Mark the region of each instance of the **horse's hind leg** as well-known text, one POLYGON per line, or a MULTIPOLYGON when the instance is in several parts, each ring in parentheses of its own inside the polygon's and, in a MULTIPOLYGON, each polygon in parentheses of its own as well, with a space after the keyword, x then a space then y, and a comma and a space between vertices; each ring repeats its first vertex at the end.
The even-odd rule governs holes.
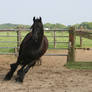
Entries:
POLYGON ((42 60, 39 58, 37 62, 37 66, 43 65, 42 64, 42 60))
POLYGON ((19 64, 18 63, 14 63, 10 65, 11 69, 10 70, 6 75, 4 79, 5 80, 10 80, 12 77, 17 68, 19 64))

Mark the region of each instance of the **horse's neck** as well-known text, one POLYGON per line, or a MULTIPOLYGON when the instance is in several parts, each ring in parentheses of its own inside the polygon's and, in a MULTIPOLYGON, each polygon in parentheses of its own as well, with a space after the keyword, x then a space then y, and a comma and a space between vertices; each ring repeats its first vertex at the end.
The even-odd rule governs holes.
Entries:
POLYGON ((42 32, 39 36, 38 42, 39 41, 41 43, 43 39, 44 33, 43 29, 42 32))
POLYGON ((33 47, 34 45, 37 49, 40 48, 40 47, 42 43, 44 34, 44 30, 41 31, 43 32, 39 35, 38 40, 37 42, 33 42, 33 47))
POLYGON ((43 36, 44 35, 40 36, 37 43, 39 44, 37 45, 41 45, 42 44, 43 36))

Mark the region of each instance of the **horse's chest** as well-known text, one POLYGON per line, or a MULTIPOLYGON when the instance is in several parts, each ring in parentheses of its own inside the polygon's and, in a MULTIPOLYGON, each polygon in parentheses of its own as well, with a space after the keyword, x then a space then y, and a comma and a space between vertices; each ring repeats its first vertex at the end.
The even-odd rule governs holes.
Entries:
POLYGON ((35 56, 39 54, 41 51, 41 46, 36 44, 37 45, 28 44, 27 45, 24 50, 24 51, 26 54, 27 55, 35 56))

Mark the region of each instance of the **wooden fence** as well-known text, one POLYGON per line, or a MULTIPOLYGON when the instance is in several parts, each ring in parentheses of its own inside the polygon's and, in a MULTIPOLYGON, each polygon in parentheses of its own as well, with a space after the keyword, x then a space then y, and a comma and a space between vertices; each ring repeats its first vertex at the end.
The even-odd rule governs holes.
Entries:
MULTIPOLYGON (((72 62, 73 61, 74 63, 75 59, 75 53, 76 45, 75 47, 76 40, 76 36, 79 36, 80 38, 80 46, 82 46, 82 38, 84 38, 91 39, 92 41, 92 30, 82 29, 75 29, 77 30, 73 29, 72 30, 71 32, 70 30, 71 33, 69 33, 70 35, 69 39, 73 41, 71 41, 72 43, 71 47, 72 45, 71 49, 71 53, 69 53, 70 57, 71 58, 67 61, 71 61, 72 62), (73 35, 73 40, 72 38, 73 35), (73 32, 74 33, 72 33, 72 32, 73 32), (72 35, 72 36, 71 37, 71 35, 72 35), (71 56, 71 54, 72 54, 72 55, 71 56), (72 56, 74 57, 71 57, 72 56)), ((70 41, 69 40, 69 42, 70 42, 70 41)), ((82 50, 82 47, 81 48, 82 50)), ((70 50, 69 49, 69 51, 70 51, 70 50)))
POLYGON ((82 29, 84 28, 80 29, 76 29, 76 34, 75 32, 76 36, 79 36, 80 38, 80 47, 82 48, 83 43, 83 39, 81 38, 85 38, 90 39, 92 40, 92 30, 82 29))
MULTIPOLYGON (((75 29, 72 27, 68 28, 70 29, 66 29, 54 30, 44 30, 47 32, 53 32, 53 36, 46 36, 49 37, 53 37, 53 42, 48 42, 50 43, 54 43, 54 48, 48 48, 51 49, 67 49, 68 50, 68 54, 53 54, 55 53, 49 54, 49 53, 44 55, 49 56, 67 56, 67 61, 75 61, 75 49, 74 51, 75 47, 75 29), (68 44, 67 48, 56 48, 56 43, 67 43, 68 44), (65 41, 61 42, 57 42, 56 39, 57 37, 61 37, 59 38, 63 37, 67 37, 69 41, 67 42, 63 42, 65 41), (59 32, 68 32, 69 36, 64 36, 66 35, 60 36, 56 36, 56 34, 57 30, 59 32)), ((7 32, 7 36, 3 35, 0 35, 0 37, 16 37, 17 39, 17 41, 16 42, 14 41, 0 41, 0 43, 13 43, 17 43, 17 47, 0 47, 1 49, 4 48, 11 48, 15 49, 15 53, 0 53, 1 54, 18 54, 16 53, 20 50, 19 49, 21 42, 21 40, 23 36, 22 37, 21 32, 26 31, 30 31, 30 29, 7 29, 9 30, 5 29, 4 30, 0 30, 0 34, 2 32, 7 32), (17 36, 9 35, 8 36, 8 32, 16 32, 17 34, 17 36)))

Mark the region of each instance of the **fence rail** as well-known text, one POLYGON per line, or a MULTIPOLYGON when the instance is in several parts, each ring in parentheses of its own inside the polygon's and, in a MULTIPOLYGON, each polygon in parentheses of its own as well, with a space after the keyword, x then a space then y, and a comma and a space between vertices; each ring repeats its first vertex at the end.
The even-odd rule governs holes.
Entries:
POLYGON ((91 31, 92 33, 91 29, 90 31, 83 31, 79 30, 79 32, 77 29, 76 34, 76 35, 82 37, 90 39, 92 39, 92 34, 91 31))
MULTIPOLYGON (((19 31, 32 31, 29 29, 0 29, 0 32, 6 32, 19 31)), ((53 31, 51 32, 56 31, 69 31, 69 29, 49 29, 44 31, 53 31)))

